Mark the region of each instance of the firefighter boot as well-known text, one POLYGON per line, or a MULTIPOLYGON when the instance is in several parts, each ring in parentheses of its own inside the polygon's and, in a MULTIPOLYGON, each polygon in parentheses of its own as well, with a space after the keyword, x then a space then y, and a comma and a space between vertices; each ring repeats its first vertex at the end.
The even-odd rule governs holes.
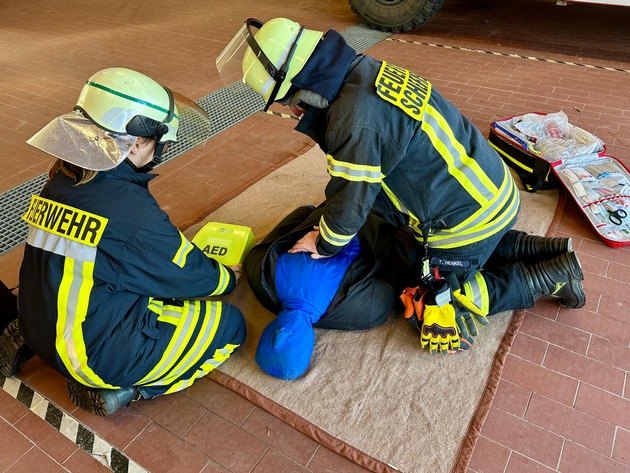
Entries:
POLYGON ((521 262, 525 264, 529 264, 550 259, 555 257, 572 251, 572 238, 549 237, 545 237, 534 235, 530 235, 524 232, 516 231, 509 231, 501 241, 496 251, 491 258, 493 265, 500 265, 521 262))
POLYGON ((526 280, 530 291, 535 301, 542 296, 550 296, 557 299, 561 306, 572 308, 580 308, 585 305, 586 297, 581 282, 584 278, 578 257, 573 251, 548 260, 537 262, 531 265, 523 266, 526 280))
POLYGON ((18 328, 18 322, 16 318, 7 326, 0 338, 0 374, 6 377, 12 377, 17 373, 23 364, 35 355, 28 346, 20 334, 18 328))
POLYGON ((99 416, 108 416, 114 413, 121 407, 129 406, 131 402, 140 399, 141 395, 136 387, 129 387, 118 389, 105 389, 91 388, 72 379, 67 381, 67 390, 69 398, 74 404, 83 409, 90 411, 99 416))

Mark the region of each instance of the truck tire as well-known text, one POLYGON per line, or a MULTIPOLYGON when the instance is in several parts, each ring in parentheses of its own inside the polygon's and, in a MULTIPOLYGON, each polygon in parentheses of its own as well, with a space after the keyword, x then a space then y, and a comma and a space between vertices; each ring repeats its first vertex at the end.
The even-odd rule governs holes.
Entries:
POLYGON ((433 17, 443 4, 444 0, 349 0, 351 9, 359 18, 364 24, 373 29, 396 33, 404 32, 412 30, 424 24, 433 17))

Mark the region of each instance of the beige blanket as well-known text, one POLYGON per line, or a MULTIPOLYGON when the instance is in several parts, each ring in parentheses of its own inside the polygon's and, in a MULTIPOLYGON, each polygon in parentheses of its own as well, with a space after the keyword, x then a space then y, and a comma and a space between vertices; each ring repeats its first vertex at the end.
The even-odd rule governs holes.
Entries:
MULTIPOLYGON (((421 349, 418 335, 399 314, 390 314, 389 320, 383 325, 368 331, 351 332, 317 329, 315 350, 309 370, 298 380, 284 381, 268 376, 257 367, 254 357, 258 339, 263 329, 275 316, 257 302, 246 281, 242 281, 227 299, 242 310, 247 320, 248 336, 246 342, 235 355, 220 367, 214 378, 258 403, 322 443, 375 471, 398 470, 411 473, 433 472, 442 473, 465 468, 476 437, 469 430, 478 431, 479 426, 471 425, 492 373, 495 386, 500 370, 495 368, 495 357, 512 318, 512 312, 495 315, 471 350, 455 355, 432 355, 421 349)), ((184 232, 190 239, 208 220, 251 226, 258 241, 288 213, 299 205, 320 203, 324 198, 323 191, 328 179, 325 156, 316 146, 269 175, 217 210, 202 222, 184 232)), ((557 190, 531 194, 522 192, 523 206, 516 228, 544 236, 552 220, 558 199, 557 190)))

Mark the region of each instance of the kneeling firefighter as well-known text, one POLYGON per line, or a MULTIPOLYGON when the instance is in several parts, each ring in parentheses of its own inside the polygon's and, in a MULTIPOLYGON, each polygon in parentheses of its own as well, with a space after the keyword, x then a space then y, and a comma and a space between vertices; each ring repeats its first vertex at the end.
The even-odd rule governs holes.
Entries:
MULTIPOLYGON (((239 78, 264 99, 267 109, 274 101, 289 106, 294 114, 301 117, 295 129, 312 138, 326 154, 330 179, 325 190, 326 204, 315 233, 308 233, 298 247, 315 258, 328 257, 339 252, 351 241, 362 226, 372 208, 379 207, 393 224, 411 226, 425 251, 422 278, 426 281, 448 279, 447 298, 440 298, 440 303, 459 297, 465 308, 475 298, 465 292, 474 284, 487 287, 499 301, 514 308, 531 307, 538 296, 551 294, 569 307, 583 307, 585 298, 580 282, 583 276, 577 257, 564 242, 559 253, 548 254, 546 239, 532 244, 537 255, 540 246, 541 261, 528 260, 529 254, 519 255, 518 246, 531 246, 506 236, 516 221, 520 206, 519 192, 506 165, 477 128, 427 80, 414 72, 354 51, 339 33, 331 30, 326 33, 308 29, 286 18, 276 18, 265 22, 249 18, 217 59, 217 68, 227 84, 239 78), (509 275, 479 273, 499 246, 513 245, 519 262, 509 275)), ((458 342, 458 334, 449 335, 448 343, 438 343, 443 339, 437 324, 435 332, 426 329, 427 343, 445 351, 458 342)), ((449 314, 446 333, 457 332, 455 321, 449 314)), ((479 317, 485 317, 487 302, 478 307, 479 317)), ((447 283, 434 283, 444 289, 447 283)))
MULTIPOLYGON (((202 130, 199 136, 185 136, 199 144, 209 137, 209 116, 195 104, 135 70, 112 68, 99 71, 86 81, 73 112, 59 116, 30 139, 27 143, 57 158, 51 168, 48 181, 39 195, 33 195, 24 219, 30 226, 20 273, 18 332, 13 330, 9 341, 17 355, 23 343, 68 380, 68 392, 74 404, 105 416, 139 398, 149 399, 184 389, 226 360, 245 339, 244 317, 237 308, 221 301, 198 299, 229 293, 234 289, 240 267, 229 268, 206 256, 173 225, 147 188, 154 176, 144 172, 159 163, 169 143, 175 143, 185 130, 202 130)), ((21 361, 9 365, 12 373, 18 369, 21 361)))

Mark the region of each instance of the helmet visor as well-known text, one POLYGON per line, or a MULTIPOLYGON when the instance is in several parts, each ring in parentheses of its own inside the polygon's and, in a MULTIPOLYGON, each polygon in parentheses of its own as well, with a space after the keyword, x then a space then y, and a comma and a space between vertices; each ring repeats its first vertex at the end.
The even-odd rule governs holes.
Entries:
POLYGON ((244 75, 242 67, 243 59, 248 48, 247 37, 250 33, 246 22, 242 26, 224 49, 216 59, 216 66, 220 77, 223 83, 227 86, 231 85, 236 82, 243 81, 244 75))
POLYGON ((126 159, 135 143, 136 137, 125 134, 115 134, 102 129, 86 118, 80 112, 76 111, 59 116, 54 119, 26 142, 28 144, 62 160, 86 169, 98 171, 112 169, 126 159))
POLYGON ((155 155, 150 167, 153 168, 179 155, 196 146, 203 146, 210 136, 212 132, 211 119, 208 113, 196 103, 184 96, 174 91, 173 94, 176 112, 175 117, 169 125, 177 125, 176 137, 171 128, 159 141, 155 155), (170 146, 165 150, 163 145, 170 143, 170 146))
MULTIPOLYGON (((249 18, 217 58, 216 63, 217 69, 222 80, 228 86, 240 81, 248 85, 266 101, 265 112, 275 99, 281 84, 285 79, 286 73, 285 62, 289 63, 286 57, 281 59, 281 63, 276 65, 267 56, 255 39, 255 34, 252 28, 259 30, 263 24, 260 20, 249 18)), ((298 39, 294 39, 292 49, 294 50, 298 39)))

